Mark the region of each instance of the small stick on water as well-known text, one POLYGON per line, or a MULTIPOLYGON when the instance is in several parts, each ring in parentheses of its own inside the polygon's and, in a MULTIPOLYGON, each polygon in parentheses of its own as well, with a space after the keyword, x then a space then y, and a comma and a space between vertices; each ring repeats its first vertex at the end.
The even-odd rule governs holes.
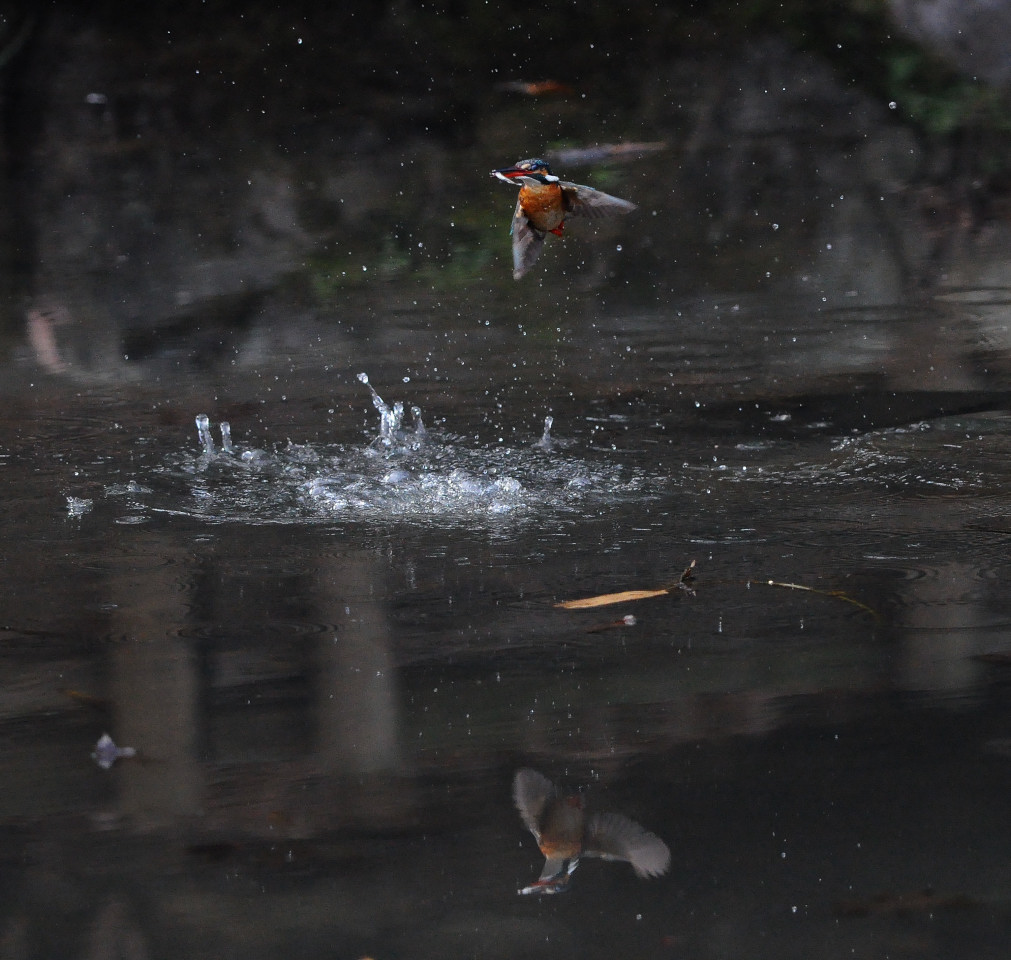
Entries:
POLYGON ((844 601, 870 614, 876 619, 881 619, 879 612, 873 608, 840 590, 823 590, 796 583, 775 581, 771 580, 760 581, 750 580, 746 582, 748 586, 753 584, 802 591, 844 601))
POLYGON ((694 572, 696 565, 696 560, 693 559, 687 567, 682 572, 678 580, 674 585, 673 589, 679 589, 686 592, 693 597, 696 595, 695 590, 689 585, 694 579, 694 572))

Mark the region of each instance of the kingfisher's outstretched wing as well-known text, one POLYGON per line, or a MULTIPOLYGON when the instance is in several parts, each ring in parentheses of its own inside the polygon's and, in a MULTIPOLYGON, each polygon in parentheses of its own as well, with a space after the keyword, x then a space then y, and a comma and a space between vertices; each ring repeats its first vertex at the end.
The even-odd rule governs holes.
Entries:
POLYGON ((547 804, 556 794, 556 788, 548 778, 529 768, 521 768, 515 775, 513 785, 513 800, 524 823, 538 841, 540 842, 539 824, 547 804))
POLYGON ((567 182, 561 182, 562 195, 567 215, 597 219, 629 213, 638 208, 636 204, 586 186, 567 182))
POLYGON ((583 855, 612 860, 621 860, 630 862, 639 878, 663 875, 667 870, 671 859, 669 849, 664 841, 631 819, 615 813, 599 813, 591 816, 588 821, 584 844, 583 855))
POLYGON ((514 279, 520 279, 538 258, 542 250, 546 234, 533 227, 523 212, 521 205, 518 201, 511 227, 514 267, 514 279))

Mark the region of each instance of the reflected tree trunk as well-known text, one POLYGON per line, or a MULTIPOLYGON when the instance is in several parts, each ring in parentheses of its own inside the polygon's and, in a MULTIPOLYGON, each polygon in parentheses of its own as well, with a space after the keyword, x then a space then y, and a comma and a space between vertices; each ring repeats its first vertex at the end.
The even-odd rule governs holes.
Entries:
MULTIPOLYGON (((162 563, 142 570, 128 583, 120 584, 115 594, 131 599, 119 607, 116 631, 122 638, 112 653, 110 689, 116 720, 113 736, 120 746, 134 747, 140 756, 119 766, 121 810, 143 826, 158 826, 199 812, 203 782, 196 758, 199 676, 190 642, 166 631, 164 625, 185 622, 190 600, 177 581, 179 565, 162 563)), ((165 546, 161 543, 151 546, 151 556, 162 556, 165 546)))
POLYGON ((972 657, 1002 644, 1001 630, 988 631, 985 627, 989 615, 981 598, 972 616, 965 599, 980 588, 977 569, 971 565, 951 563, 909 583, 901 627, 903 640, 899 682, 900 688, 913 691, 947 691, 951 693, 969 693, 977 688, 982 667, 972 657))
POLYGON ((328 619, 338 627, 333 635, 323 637, 319 649, 318 696, 318 745, 320 761, 325 770, 340 775, 371 775, 397 772, 401 761, 398 739, 398 710, 394 666, 390 648, 390 632, 378 600, 372 596, 378 574, 361 558, 343 557, 326 571, 332 578, 328 591, 333 608, 328 619))

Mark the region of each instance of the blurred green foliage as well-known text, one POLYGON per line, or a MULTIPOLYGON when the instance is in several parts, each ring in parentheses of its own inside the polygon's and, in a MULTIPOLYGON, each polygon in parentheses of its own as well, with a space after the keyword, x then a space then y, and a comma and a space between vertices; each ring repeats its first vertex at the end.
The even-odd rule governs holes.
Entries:
MULTIPOLYGON (((269 87, 272 76, 302 90, 307 107, 322 107, 337 88, 362 83, 372 90, 404 91, 472 100, 495 79, 568 80, 620 102, 638 97, 637 84, 622 82, 649 61, 659 63, 702 47, 715 47, 772 34, 829 60, 845 80, 897 104, 899 113, 928 136, 947 137, 970 129, 1007 129, 1010 110, 1005 96, 958 74, 954 69, 897 32, 886 0, 693 0, 676 4, 644 0, 614 4, 560 0, 531 7, 490 3, 485 0, 354 0, 324 7, 310 0, 294 0, 284 5, 233 0, 181 0, 145 9, 143 34, 169 62, 211 59, 215 48, 228 49, 228 75, 253 89, 269 87)), ((120 3, 96 3, 90 14, 121 30, 128 28, 120 3)))
POLYGON ((890 15, 887 0, 748 0, 739 4, 713 3, 710 12, 740 38, 759 30, 781 34, 797 48, 815 53, 830 61, 844 79, 896 105, 897 113, 927 136, 937 138, 1009 131, 1011 127, 1011 104, 1004 93, 962 75, 941 58, 901 35, 890 15))

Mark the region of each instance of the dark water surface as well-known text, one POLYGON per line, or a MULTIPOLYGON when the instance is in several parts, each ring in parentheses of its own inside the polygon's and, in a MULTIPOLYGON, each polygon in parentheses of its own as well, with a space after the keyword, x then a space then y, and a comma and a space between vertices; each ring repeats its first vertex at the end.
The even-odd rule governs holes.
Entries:
POLYGON ((1007 799, 1011 785, 1007 483, 1011 470, 1006 383, 979 359, 980 310, 949 303, 845 311, 778 296, 703 300, 664 312, 608 306, 587 292, 588 315, 531 331, 508 310, 448 318, 434 308, 386 316, 381 338, 357 338, 323 320, 289 332, 300 348, 221 371, 154 362, 129 379, 48 376, 24 356, 6 365, 0 465, 5 480, 2 678, 3 942, 6 956, 269 956, 680 957, 1003 956, 1011 923, 1007 799), (564 897, 516 897, 540 869, 539 855, 510 803, 511 773, 530 764, 639 819, 672 847, 669 875, 644 882, 625 865, 586 861, 564 897), (694 590, 584 611, 557 609, 556 601, 669 584, 695 559, 694 590), (425 437, 411 423, 385 446, 362 370, 386 401, 420 407, 425 437), (235 452, 202 451, 193 417, 230 421, 235 452), (139 754, 101 770, 89 755, 104 730, 139 754), (535 447, 550 413, 552 443, 535 447))

